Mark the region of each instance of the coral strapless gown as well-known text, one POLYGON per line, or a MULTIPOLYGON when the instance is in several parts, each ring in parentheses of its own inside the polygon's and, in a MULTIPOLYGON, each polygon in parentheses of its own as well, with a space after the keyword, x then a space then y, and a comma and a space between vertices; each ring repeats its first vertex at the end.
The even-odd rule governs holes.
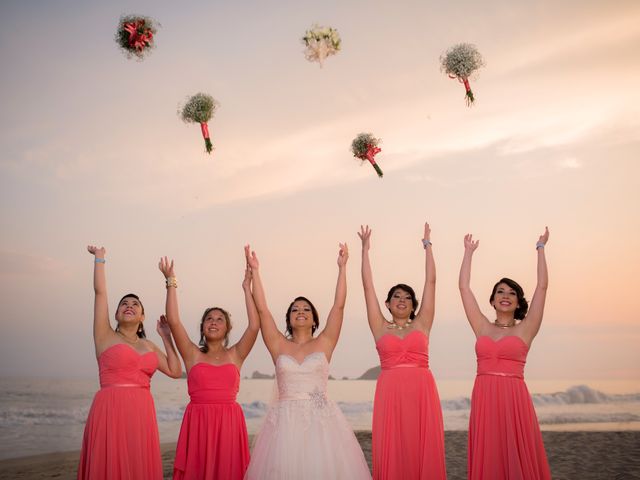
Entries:
POLYGON ((358 480, 371 478, 367 464, 359 444, 350 426, 336 404, 327 398, 328 363, 324 353, 316 352, 309 355, 300 363, 288 355, 280 355, 276 360, 276 375, 279 398, 269 411, 261 431, 257 436, 246 476, 247 479, 292 480, 358 480))
POLYGON ((249 462, 248 438, 244 415, 240 406, 236 401, 240 380, 240 374, 235 364, 213 365, 199 362, 191 368, 188 374, 188 389, 191 400, 185 411, 177 445, 173 479, 195 480, 212 479, 239 480, 243 478, 249 462))
POLYGON ((373 473, 374 479, 386 480, 405 479, 446 479, 443 423, 441 405, 435 381, 429 368, 428 347, 428 336, 416 329, 403 338, 390 334, 386 334, 379 338, 376 345, 380 359, 382 370, 377 382, 373 409, 372 446, 373 473))
POLYGON ((523 340, 516 336, 507 336, 496 341, 486 336, 480 336, 476 343, 476 349, 478 368, 472 395, 469 429, 468 468, 469 480, 484 480, 529 480, 550 479, 551 475, 534 407, 523 377, 524 368, 529 348, 523 340))
POLYGON ((149 388, 151 378, 158 366, 158 359, 155 352, 140 354, 127 344, 116 344, 104 351, 98 359, 100 383, 101 388, 95 395, 86 423, 78 472, 78 479, 97 480, 131 480, 162 479, 163 475, 159 443, 159 437, 154 404, 149 388))

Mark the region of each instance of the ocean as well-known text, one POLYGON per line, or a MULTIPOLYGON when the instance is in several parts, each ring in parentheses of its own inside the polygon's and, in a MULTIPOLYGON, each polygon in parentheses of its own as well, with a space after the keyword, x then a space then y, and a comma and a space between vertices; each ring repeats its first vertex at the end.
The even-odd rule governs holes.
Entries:
MULTIPOLYGON (((98 385, 97 379, 70 379, 0 378, 0 459, 79 449, 87 414, 98 385)), ((640 387, 639 382, 604 380, 560 381, 544 381, 528 380, 527 384, 532 395, 542 430, 640 430, 640 387)), ((184 409, 188 401, 186 379, 172 380, 157 374, 152 381, 152 391, 156 406, 161 442, 176 442, 184 409)), ((355 430, 370 430, 375 381, 367 380, 334 380, 329 382, 329 397, 336 401, 355 430)), ((468 423, 472 380, 440 380, 438 383, 446 430, 466 430, 468 423)), ((238 400, 244 410, 249 434, 257 433, 274 392, 274 380, 242 379, 238 400)))

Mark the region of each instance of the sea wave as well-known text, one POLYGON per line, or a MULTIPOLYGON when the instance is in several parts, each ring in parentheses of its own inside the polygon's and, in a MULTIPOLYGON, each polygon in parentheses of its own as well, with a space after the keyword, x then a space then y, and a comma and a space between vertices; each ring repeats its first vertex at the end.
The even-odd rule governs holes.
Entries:
MULTIPOLYGON (((638 412, 637 406, 628 408, 622 404, 616 412, 607 412, 597 411, 594 407, 591 412, 566 411, 563 406, 591 405, 595 407, 605 404, 611 405, 627 403, 632 404, 640 403, 640 393, 632 394, 605 394, 586 385, 577 385, 560 392, 532 395, 533 403, 537 407, 540 423, 545 424, 618 422, 640 422, 640 416, 627 410, 638 412)), ((62 406, 54 408, 49 405, 22 407, 19 403, 3 407, 0 411, 0 427, 10 427, 40 425, 59 425, 84 424, 88 415, 89 406, 77 407, 62 406)), ((181 422, 186 405, 161 405, 157 404, 157 418, 160 423, 181 422)), ((362 415, 370 415, 373 409, 373 402, 336 402, 347 418, 357 418, 362 415)), ((458 412, 469 412, 471 401, 468 396, 441 400, 442 408, 445 414, 454 415, 458 412)), ((270 403, 261 401, 255 401, 241 404, 246 419, 258 419, 266 415, 270 403)))

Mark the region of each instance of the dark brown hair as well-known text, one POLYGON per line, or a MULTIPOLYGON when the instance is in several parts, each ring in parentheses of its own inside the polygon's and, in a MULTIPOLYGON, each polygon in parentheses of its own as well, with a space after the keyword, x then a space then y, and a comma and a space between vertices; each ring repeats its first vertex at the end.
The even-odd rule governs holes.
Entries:
POLYGON ((514 313, 514 317, 516 320, 520 320, 524 319, 527 313, 528 309, 528 303, 524 295, 523 288, 515 281, 505 277, 499 280, 494 286, 489 300, 491 305, 493 303, 497 289, 500 284, 505 284, 507 285, 516 292, 518 302, 518 306, 514 313))
MULTIPOLYGON (((142 310, 142 314, 144 315, 144 307, 140 299, 137 295, 132 293, 128 293, 122 297, 118 303, 118 309, 123 301, 127 298, 133 298, 138 301, 140 305, 142 310)), ((139 338, 146 338, 146 334, 142 322, 140 322, 137 329, 136 333, 139 338)), ((117 333, 119 330, 119 323, 115 330, 117 333)))

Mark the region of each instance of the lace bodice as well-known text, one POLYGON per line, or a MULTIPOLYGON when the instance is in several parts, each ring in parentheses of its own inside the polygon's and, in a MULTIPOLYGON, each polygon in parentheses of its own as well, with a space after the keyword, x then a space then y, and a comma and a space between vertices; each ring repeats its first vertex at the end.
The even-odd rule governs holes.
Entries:
POLYGON ((278 389, 278 397, 280 401, 285 400, 310 400, 313 402, 326 402, 326 392, 329 370, 329 366, 324 352, 315 352, 305 357, 300 364, 292 357, 288 355, 280 355, 276 361, 276 374, 278 389))

